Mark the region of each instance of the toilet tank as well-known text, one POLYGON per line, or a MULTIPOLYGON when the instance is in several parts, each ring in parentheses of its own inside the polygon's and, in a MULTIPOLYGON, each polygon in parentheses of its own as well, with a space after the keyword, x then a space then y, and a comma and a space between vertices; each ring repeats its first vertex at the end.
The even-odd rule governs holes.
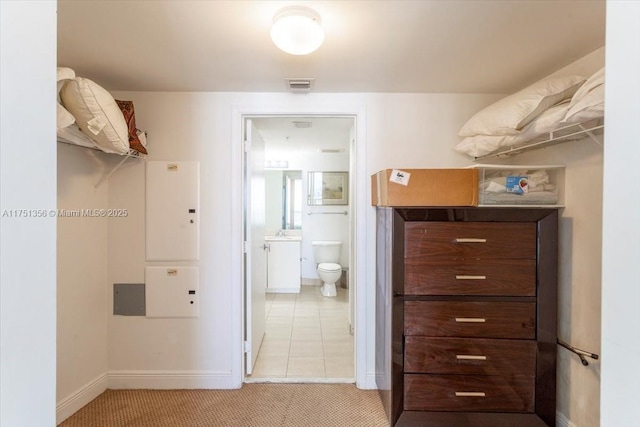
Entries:
POLYGON ((314 256, 314 261, 319 264, 320 263, 339 263, 340 259, 340 255, 342 243, 341 241, 312 241, 313 252, 314 256))

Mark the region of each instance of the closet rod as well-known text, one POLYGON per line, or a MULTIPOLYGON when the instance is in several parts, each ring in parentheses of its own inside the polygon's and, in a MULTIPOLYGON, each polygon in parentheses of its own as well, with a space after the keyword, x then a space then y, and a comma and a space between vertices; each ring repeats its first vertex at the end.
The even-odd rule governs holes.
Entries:
POLYGON ((588 352, 574 347, 563 341, 557 338, 557 343, 561 346, 574 353, 580 358, 582 365, 588 366, 589 364, 585 357, 589 357, 595 360, 599 360, 599 356, 597 354, 588 352))
POLYGON ((307 215, 319 215, 317 214, 326 215, 334 214, 339 215, 346 215, 349 213, 346 211, 342 211, 340 212, 308 212, 307 215))

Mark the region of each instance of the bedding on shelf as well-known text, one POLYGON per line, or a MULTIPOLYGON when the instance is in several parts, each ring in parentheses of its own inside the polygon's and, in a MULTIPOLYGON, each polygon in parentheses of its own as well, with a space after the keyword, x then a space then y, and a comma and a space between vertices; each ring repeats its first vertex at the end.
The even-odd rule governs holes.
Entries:
POLYGON ((147 154, 145 133, 136 128, 133 104, 131 101, 118 101, 106 90, 91 80, 76 76, 74 71, 69 68, 59 67, 58 72, 57 136, 59 141, 90 148, 96 149, 109 153, 139 157, 147 154))
POLYGON ((483 109, 468 120, 458 133, 463 139, 456 145, 455 150, 476 158, 489 155, 498 152, 557 137, 567 140, 585 137, 583 130, 599 124, 604 116, 604 67, 588 79, 578 76, 559 77, 540 81, 483 109))

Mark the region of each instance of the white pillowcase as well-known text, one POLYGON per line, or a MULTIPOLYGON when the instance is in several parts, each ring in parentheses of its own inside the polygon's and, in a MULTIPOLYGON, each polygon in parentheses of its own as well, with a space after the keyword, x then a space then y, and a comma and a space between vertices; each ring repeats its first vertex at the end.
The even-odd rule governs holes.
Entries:
POLYGON ((126 154, 129 150, 129 142, 128 127, 123 114, 111 94, 96 83, 86 78, 76 77, 65 84, 60 93, 61 99, 66 109, 73 114, 80 129, 95 142, 100 149, 109 153, 126 154))
POLYGON ((76 76, 74 70, 71 69, 67 67, 57 67, 57 92, 59 93, 62 88, 64 84, 68 80, 74 79, 76 76))
POLYGON ((73 115, 63 107, 60 103, 60 91, 67 80, 75 78, 75 73, 72 69, 65 67, 57 67, 57 129, 59 130, 67 127, 74 123, 75 119, 73 115))
POLYGON ((577 90, 572 99, 570 104, 570 108, 578 102, 590 92, 599 86, 604 84, 605 75, 605 71, 604 67, 603 67, 586 80, 586 82, 577 90))
POLYGON ((571 123, 586 121, 604 116, 604 91, 605 71, 604 67, 591 76, 580 88, 574 95, 569 105, 569 109, 566 114, 564 120, 571 123))
POLYGON ((518 134, 514 135, 478 135, 466 137, 455 146, 455 150, 473 157, 478 157, 490 154, 501 149, 518 145, 532 140, 541 135, 556 129, 568 110, 568 101, 552 107, 551 107, 530 123, 518 134))
POLYGON ((462 137, 469 137, 477 135, 514 135, 520 133, 521 129, 549 108, 563 101, 571 98, 585 81, 583 76, 571 76, 555 77, 539 81, 516 93, 500 100, 477 113, 467 121, 457 134, 462 137))
POLYGON ((73 115, 68 111, 59 103, 57 103, 57 130, 65 128, 75 123, 75 119, 73 115))
POLYGON ((566 113, 564 120, 569 123, 578 123, 597 118, 604 117, 604 85, 602 84, 589 91, 586 95, 582 96, 576 103, 571 102, 569 109, 566 113))

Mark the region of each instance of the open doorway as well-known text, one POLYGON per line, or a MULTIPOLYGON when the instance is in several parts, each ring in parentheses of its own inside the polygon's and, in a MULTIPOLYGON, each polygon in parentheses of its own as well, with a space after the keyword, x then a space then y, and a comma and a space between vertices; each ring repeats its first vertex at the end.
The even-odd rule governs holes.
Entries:
POLYGON ((245 156, 243 161, 244 237, 246 248, 243 264, 244 284, 245 382, 355 382, 355 271, 349 267, 355 264, 353 207, 356 193, 352 168, 354 162, 356 123, 355 116, 247 116, 243 117, 245 156), (332 245, 328 259, 323 259, 317 248, 321 241, 323 250, 332 245), (321 258, 322 267, 330 266, 331 275, 319 270, 317 258, 321 258))

